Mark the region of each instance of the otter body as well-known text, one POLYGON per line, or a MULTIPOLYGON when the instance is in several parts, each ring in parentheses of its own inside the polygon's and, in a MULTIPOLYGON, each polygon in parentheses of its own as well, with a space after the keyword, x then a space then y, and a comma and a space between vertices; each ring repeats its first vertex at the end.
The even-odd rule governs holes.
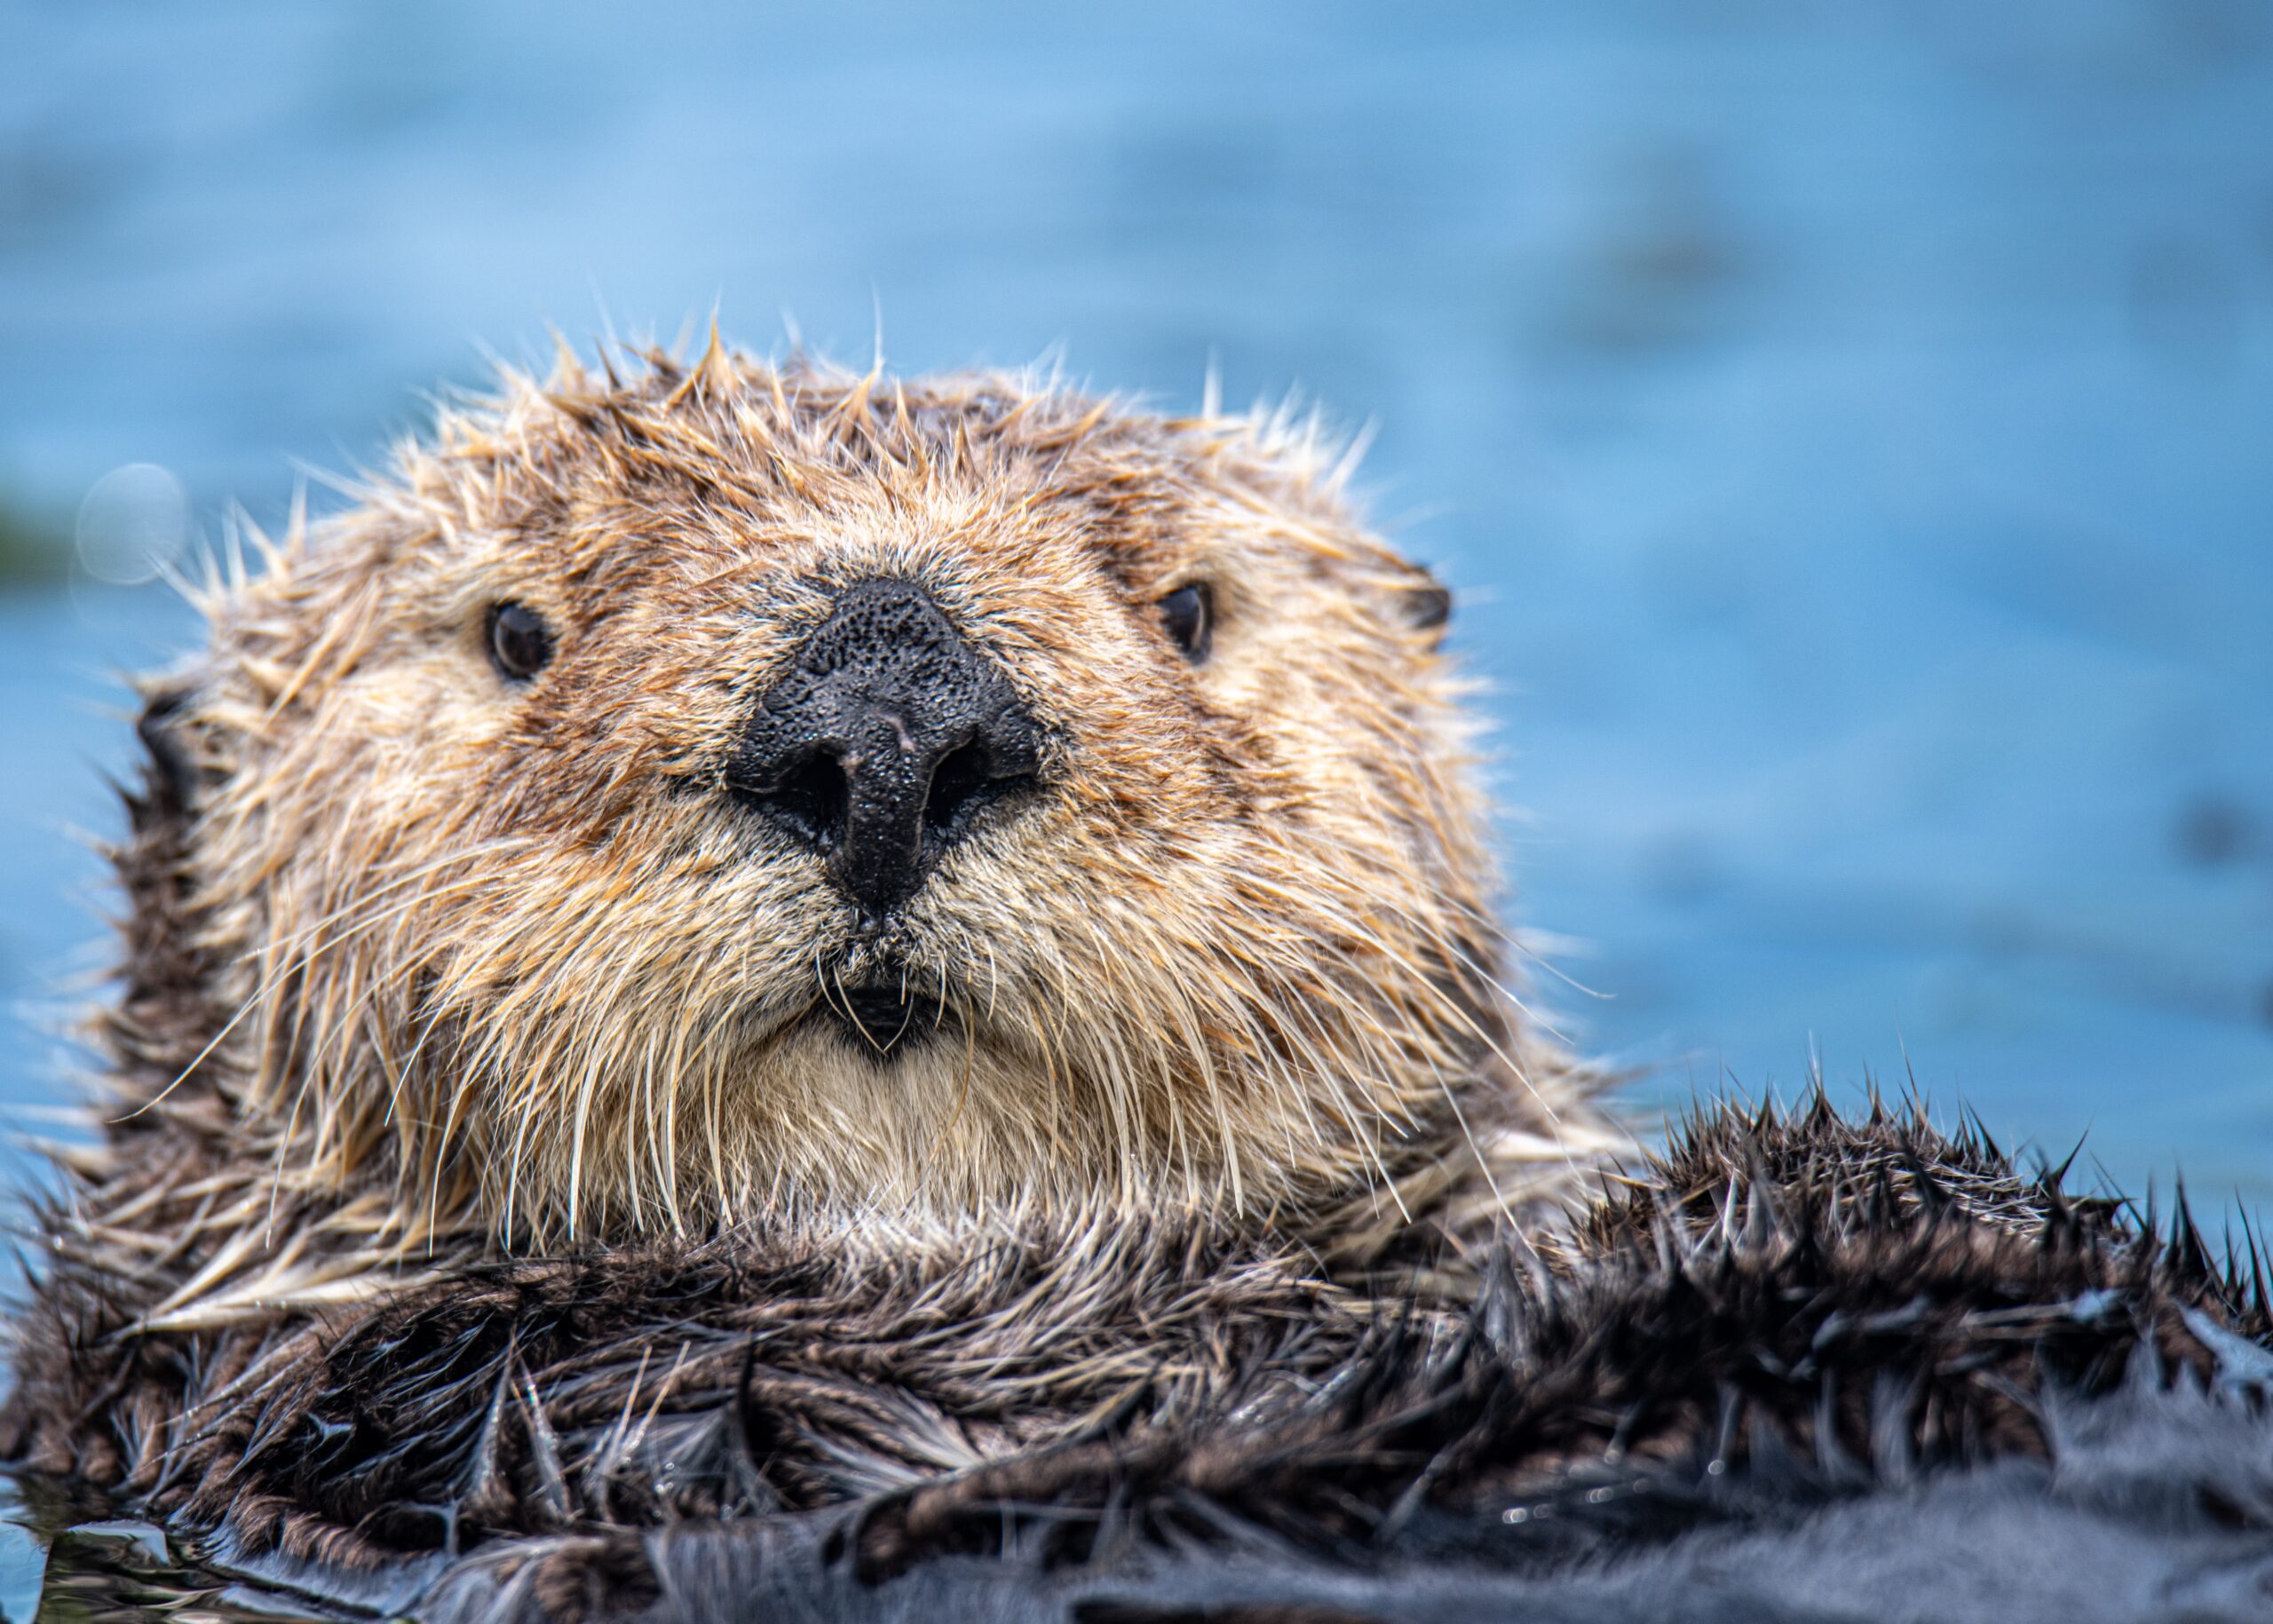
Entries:
MULTIPOLYGON (((2266 1381, 2262 1293, 1917 1121, 1725 1120, 1635 1172, 1592 1073, 1544 1038, 1510 994, 1437 585, 1358 524, 1321 442, 1276 420, 1168 419, 1019 377, 898 382, 736 357, 716 343, 692 365, 650 354, 629 378, 575 363, 450 412, 344 512, 209 590, 210 646, 146 689, 147 773, 117 863, 129 905, 121 992, 100 1017, 102 1142, 60 1153, 67 1193, 44 1212, 0 1447, 40 1478, 166 1522, 191 1555, 339 1604, 451 1619, 907 1615, 1169 1620, 1295 1597, 1316 1618, 1472 1617, 1480 1604, 1590 1619, 1584 1575, 1633 1552, 1645 1611, 1713 1555, 1699 1528, 1754 1540, 1913 1474, 2067 1460, 2052 1406, 2182 1379, 2227 1395, 2266 1381)), ((2221 1459, 2172 1491, 2158 1559, 2260 1562, 2258 1480, 2221 1459)))
MULTIPOLYGON (((2165 1241, 2114 1203, 2081 1200, 1907 1112, 1843 1121, 1819 1100, 1794 1117, 1723 1112, 1697 1122, 1550 1245, 1495 1251, 1463 1305, 1356 1293, 1246 1241, 1146 1225, 852 1258, 790 1236, 593 1249, 560 1260, 498 1258, 293 1329, 82 1339, 91 1321, 52 1292, 31 1319, 12 1441, 142 1423, 165 1429, 164 1463, 125 1501, 168 1522, 186 1572, 75 1557, 51 1590, 101 1617, 166 1596, 197 1604, 229 1577, 281 1588, 278 1616, 397 1617, 485 1624, 822 1620, 1046 1624, 1653 1620, 1687 1621, 1998 1619, 2023 1624, 2240 1624, 2262 1618, 2273 1581, 2273 1331, 2261 1280, 2215 1264, 2183 1216, 2165 1241)), ((240 1587, 226 1617, 261 1617, 240 1587)))
POLYGON ((262 548, 266 569, 207 588, 208 647, 145 688, 149 771, 117 861, 130 910, 121 994, 100 1018, 102 1144, 66 1153, 71 1196, 47 1232, 49 1304, 75 1303, 75 1340, 146 1348, 180 1335, 198 1379, 33 1437, 39 1459, 145 1489, 164 1477, 209 1390, 279 1337, 503 1259, 734 1238, 859 1266, 1151 1230, 1358 1280, 1460 1279, 1498 1230, 1552 1224, 1620 1141, 1585 1073, 1534 1033, 1509 995, 1438 586, 1359 527, 1317 434, 1274 419, 1172 419, 1006 375, 900 382, 735 356, 716 342, 689 366, 651 353, 626 378, 576 362, 452 410, 339 517, 262 548))

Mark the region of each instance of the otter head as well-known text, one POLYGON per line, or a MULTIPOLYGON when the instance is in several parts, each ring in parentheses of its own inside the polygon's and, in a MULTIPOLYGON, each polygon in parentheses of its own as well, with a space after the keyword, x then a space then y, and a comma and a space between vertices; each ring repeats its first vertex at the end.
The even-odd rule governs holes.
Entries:
POLYGON ((159 924, 197 944, 199 1016, 142 1054, 158 1087, 190 1071, 267 1134, 281 1176, 308 1185, 373 1180, 518 1241, 704 1227, 759 1215, 946 1214, 1037 1199, 1174 1206, 1287 1222, 1443 1161, 1461 1110, 1501 1122, 1510 1022, 1493 985, 1485 861, 1441 638, 1443 592, 1355 525, 1313 439, 1271 421, 1169 420, 1009 376, 888 384, 798 363, 778 370, 713 348, 690 368, 658 356, 630 383, 563 369, 444 416, 350 511, 278 548, 265 575, 215 590, 210 651, 166 696, 160 735, 180 828, 159 924))

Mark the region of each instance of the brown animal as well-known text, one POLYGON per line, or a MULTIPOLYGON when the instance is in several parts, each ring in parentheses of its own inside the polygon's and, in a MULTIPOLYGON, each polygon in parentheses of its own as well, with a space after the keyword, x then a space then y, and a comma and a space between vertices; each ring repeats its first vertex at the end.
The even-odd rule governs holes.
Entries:
MULTIPOLYGON (((494 1257, 763 1229, 878 1256, 1132 1220, 1316 1256, 1340 1278, 1453 1279, 1495 1229, 1549 1223, 1619 1142, 1582 1073, 1541 1039, 1509 995, 1456 679, 1439 651, 1445 593, 1358 527, 1328 444, 1282 417, 1168 419, 1034 379, 986 375, 907 383, 735 356, 715 340, 691 367, 656 353, 629 380, 577 364, 452 409, 340 516, 261 547, 266 569, 208 587, 209 647, 148 687, 142 731, 154 764, 117 862, 130 904, 123 993, 101 1018, 103 1143, 65 1153, 72 1193, 44 1243, 98 1310, 83 1334, 132 1338, 289 1325, 494 1257)), ((157 1470, 177 1417, 91 1425, 129 1476, 157 1470)))
MULTIPOLYGON (((1356 527, 1319 439, 1278 421, 1166 419, 1008 377, 908 384, 740 360, 715 345, 690 368, 657 356, 629 383, 575 367, 457 411, 339 519, 288 537, 262 577, 211 590, 211 646, 148 691, 150 772, 118 861, 129 903, 123 988, 100 1023, 107 1129, 44 1213, 0 1440, 41 1499, 164 1518, 181 1556, 384 1616, 487 1620, 812 1619, 1113 1621, 1729 1619, 2258 1620, 2273 1588, 2273 1337, 2261 1272, 2063 1189, 1912 1114, 1710 1116, 1616 1180, 1600 1175, 1620 1141, 1593 1089, 1508 996, 1437 587, 1356 527)), ((54 1602, 99 1617, 213 1596, 211 1572, 51 1567, 54 1602)))

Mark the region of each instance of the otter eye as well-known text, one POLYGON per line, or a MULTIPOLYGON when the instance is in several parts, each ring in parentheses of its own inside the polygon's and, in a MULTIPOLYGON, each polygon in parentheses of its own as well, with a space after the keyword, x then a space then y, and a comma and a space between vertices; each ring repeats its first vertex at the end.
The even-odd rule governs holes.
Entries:
POLYGON ((519 602, 508 602, 493 606, 488 614, 487 628, 487 651, 492 662, 501 675, 512 681, 527 681, 549 661, 553 653, 553 638, 543 617, 519 602))
POLYGON ((1452 597, 1450 591, 1432 580, 1408 589, 1406 595, 1406 606, 1408 621, 1414 630, 1426 632, 1440 632, 1447 627, 1452 613, 1452 597))
POLYGON ((1212 600, 1208 588, 1199 583, 1176 589, 1160 600, 1159 608, 1164 628, 1189 661, 1196 665, 1207 660, 1212 639, 1212 600))

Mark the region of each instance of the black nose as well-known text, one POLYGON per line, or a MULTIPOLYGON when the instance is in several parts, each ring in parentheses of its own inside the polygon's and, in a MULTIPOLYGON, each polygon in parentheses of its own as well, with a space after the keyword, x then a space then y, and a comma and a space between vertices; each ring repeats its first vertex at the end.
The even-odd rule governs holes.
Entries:
POLYGON ((928 595, 908 581, 874 578, 844 588, 831 614, 800 647, 794 666, 763 695, 726 774, 731 792, 825 858, 830 881, 875 916, 914 895, 942 853, 970 832, 984 809, 1034 787, 1039 764, 1041 730, 1002 674, 967 644, 928 595))

